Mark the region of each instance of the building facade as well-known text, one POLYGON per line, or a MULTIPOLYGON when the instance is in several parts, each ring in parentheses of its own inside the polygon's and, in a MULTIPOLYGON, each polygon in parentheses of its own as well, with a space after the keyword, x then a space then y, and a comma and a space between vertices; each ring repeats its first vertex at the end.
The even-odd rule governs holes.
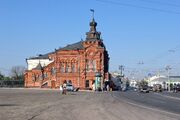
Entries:
POLYGON ((68 45, 62 48, 56 49, 53 52, 42 55, 40 55, 36 57, 32 57, 26 60, 28 68, 25 73, 25 87, 36 87, 45 88, 43 87, 52 88, 59 88, 60 85, 65 81, 69 82, 70 83, 75 87, 79 87, 81 89, 87 89, 92 88, 92 84, 94 83, 97 74, 100 75, 101 83, 102 85, 104 81, 109 79, 109 71, 108 73, 109 65, 109 56, 103 41, 100 36, 101 34, 100 32, 96 31, 96 28, 97 24, 93 18, 91 22, 90 23, 90 28, 89 32, 86 33, 86 39, 70 45, 68 45))
POLYGON ((168 76, 158 75, 155 76, 152 76, 152 77, 148 79, 148 85, 153 87, 155 84, 161 84, 163 89, 168 89, 169 84, 171 86, 177 85, 180 85, 180 76, 169 76, 169 79, 168 76))

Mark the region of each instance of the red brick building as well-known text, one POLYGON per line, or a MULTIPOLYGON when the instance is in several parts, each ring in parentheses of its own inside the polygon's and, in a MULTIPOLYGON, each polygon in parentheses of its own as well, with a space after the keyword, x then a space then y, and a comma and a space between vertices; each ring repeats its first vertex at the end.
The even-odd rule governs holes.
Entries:
POLYGON ((28 70, 26 70, 25 75, 25 87, 39 87, 58 88, 65 80, 72 83, 75 87, 79 87, 82 89, 86 89, 91 88, 95 78, 96 73, 101 74, 101 80, 102 84, 106 79, 109 79, 109 75, 108 71, 109 65, 109 56, 105 46, 102 39, 100 38, 101 33, 96 31, 96 28, 97 24, 93 18, 91 22, 90 23, 90 28, 89 32, 86 33, 86 39, 76 43, 69 45, 59 49, 57 49, 53 52, 35 57, 32 57, 28 59, 26 59, 28 67, 28 70))

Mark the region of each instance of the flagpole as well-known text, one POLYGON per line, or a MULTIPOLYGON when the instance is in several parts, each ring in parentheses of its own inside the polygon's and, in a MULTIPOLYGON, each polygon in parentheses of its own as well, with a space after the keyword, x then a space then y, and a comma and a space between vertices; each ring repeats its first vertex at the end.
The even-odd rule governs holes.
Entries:
POLYGON ((90 9, 90 10, 92 13, 92 17, 94 20, 94 9, 90 9))

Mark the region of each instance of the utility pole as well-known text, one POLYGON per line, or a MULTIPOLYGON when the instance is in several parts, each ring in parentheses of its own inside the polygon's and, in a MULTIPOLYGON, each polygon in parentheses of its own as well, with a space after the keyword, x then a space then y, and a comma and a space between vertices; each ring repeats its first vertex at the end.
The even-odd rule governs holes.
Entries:
POLYGON ((122 72, 124 71, 124 67, 125 66, 121 65, 119 67, 120 72, 120 76, 123 77, 123 73, 122 72))
POLYGON ((170 74, 171 67, 168 65, 168 67, 167 65, 165 69, 167 70, 168 76, 168 91, 170 92, 171 91, 170 86, 170 76, 169 78, 170 74))

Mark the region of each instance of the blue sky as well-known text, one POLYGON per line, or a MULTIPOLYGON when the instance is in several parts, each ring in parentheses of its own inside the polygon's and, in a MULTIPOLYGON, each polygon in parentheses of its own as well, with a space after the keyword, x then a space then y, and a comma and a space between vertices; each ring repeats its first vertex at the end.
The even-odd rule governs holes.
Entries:
POLYGON ((100 0, 0 0, 0 41, 1 45, 0 50, 0 71, 6 75, 12 66, 21 65, 26 66, 25 58, 54 51, 55 48, 62 47, 68 44, 77 42, 85 38, 85 33, 89 31, 89 23, 91 19, 91 14, 90 10, 92 7, 95 11, 95 19, 98 24, 97 30, 101 32, 105 44, 110 56, 110 71, 118 70, 118 65, 125 65, 125 71, 130 73, 133 71, 143 71, 152 72, 159 69, 164 70, 166 65, 171 65, 176 73, 180 75, 180 52, 180 1, 178 0, 100 0), (144 61, 142 65, 137 63, 144 61), (175 50, 173 52, 169 50, 175 50))

